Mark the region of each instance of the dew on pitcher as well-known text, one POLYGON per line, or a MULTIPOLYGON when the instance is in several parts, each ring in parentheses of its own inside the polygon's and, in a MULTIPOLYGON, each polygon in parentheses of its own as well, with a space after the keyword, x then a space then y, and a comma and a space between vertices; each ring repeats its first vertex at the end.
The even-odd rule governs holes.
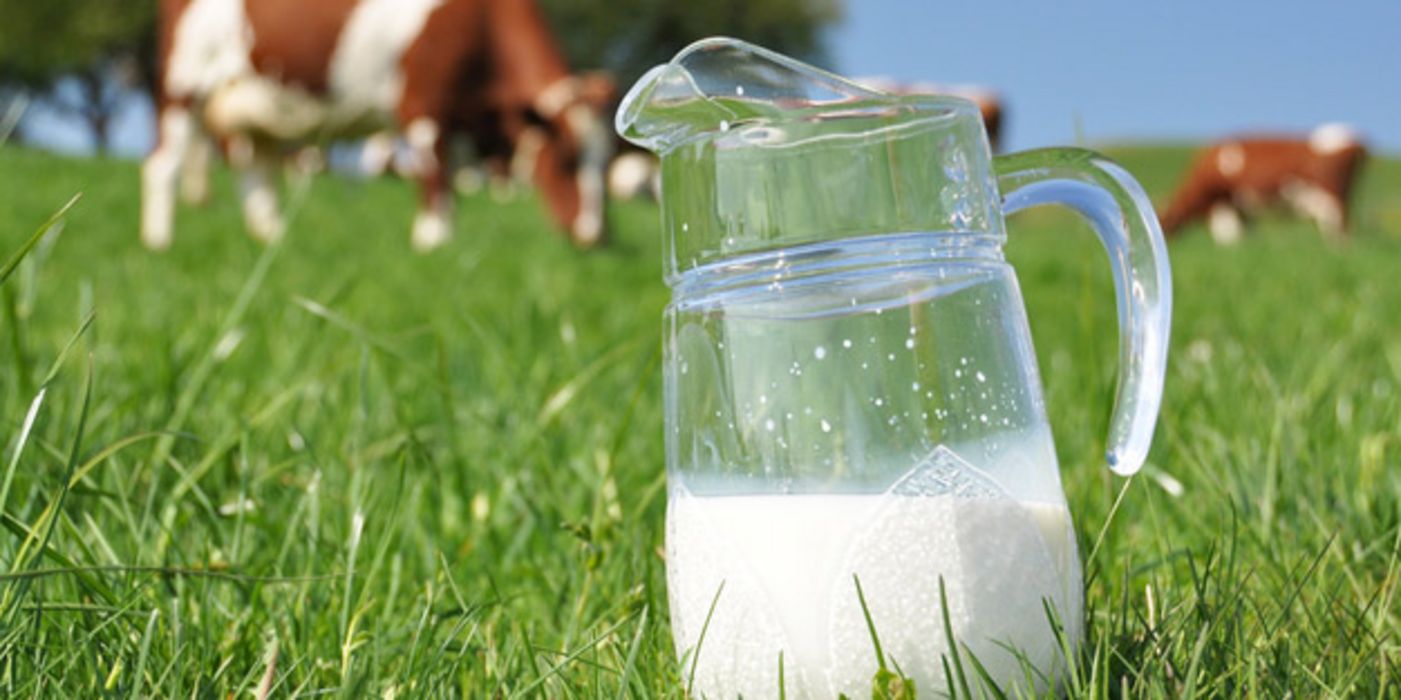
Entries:
POLYGON ((882 398, 877 397, 873 401, 875 405, 879 407, 884 405, 884 402, 882 398))
POLYGON ((814 357, 818 360, 823 360, 826 356, 826 351, 825 347, 820 345, 815 347, 814 352, 814 357))
POLYGON ((820 427, 823 433, 830 433, 832 429, 831 424, 825 419, 820 419, 820 427))
POLYGON ((688 364, 686 361, 682 361, 679 368, 680 373, 684 375, 688 373, 688 364))
POLYGON ((869 363, 867 362, 862 362, 861 365, 861 369, 865 370, 869 369, 869 363))
POLYGON ((730 128, 730 123, 726 120, 721 120, 719 126, 721 132, 727 132, 730 128))
POLYGON ((915 340, 912 338, 910 338, 905 341, 905 347, 908 349, 914 349, 915 345, 915 340))
POLYGON ((681 224, 681 228, 682 232, 688 232, 689 230, 689 225, 686 221, 681 224))
POLYGON ((955 369, 954 374, 955 378, 961 378, 963 375, 963 371, 960 369, 955 369))
POLYGON ((917 392, 921 389, 921 387, 920 383, 916 381, 912 383, 912 391, 917 392))
POLYGON ((976 378, 978 382, 982 383, 986 382, 986 378, 985 374, 981 371, 977 371, 975 374, 975 378, 976 378))
POLYGON ((965 356, 960 358, 960 364, 965 366, 969 364, 969 358, 965 356))
POLYGON ((979 415, 980 422, 984 424, 988 424, 989 420, 989 416, 985 413, 979 415))
POLYGON ((761 404, 767 404, 768 400, 768 398, 766 394, 761 394, 759 398, 760 405, 761 404))
POLYGON ((850 349, 852 346, 852 341, 849 339, 845 339, 841 342, 844 349, 850 349))
POLYGON ((745 93, 744 89, 742 85, 736 85, 735 90, 735 94, 738 96, 743 96, 745 93))
POLYGON ((892 361, 893 362, 896 358, 895 354, 890 352, 887 356, 888 361, 892 361))
POLYGON ((767 431, 771 432, 774 431, 776 425, 774 420, 770 418, 771 419, 766 419, 765 424, 764 424, 767 431))

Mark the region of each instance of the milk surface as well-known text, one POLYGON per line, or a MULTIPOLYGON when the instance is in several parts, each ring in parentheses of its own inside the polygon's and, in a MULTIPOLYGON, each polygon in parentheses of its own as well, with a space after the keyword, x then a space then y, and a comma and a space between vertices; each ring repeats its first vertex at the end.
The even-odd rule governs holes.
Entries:
POLYGON ((968 647, 1005 691, 1025 682, 1019 659, 1004 646, 1018 648, 1033 666, 1050 676, 1064 666, 1042 600, 1055 606, 1071 641, 1079 638, 1082 611, 1080 572, 1069 515, 1064 503, 1021 502, 983 492, 922 494, 896 491, 869 495, 765 495, 695 496, 674 488, 667 514, 667 563, 673 630, 686 678, 695 664, 694 692, 707 698, 778 698, 780 653, 788 698, 867 697, 879 665, 852 578, 858 576, 888 664, 915 680, 921 697, 947 689, 940 658, 950 652, 943 628, 938 582, 943 578, 955 640, 968 647))

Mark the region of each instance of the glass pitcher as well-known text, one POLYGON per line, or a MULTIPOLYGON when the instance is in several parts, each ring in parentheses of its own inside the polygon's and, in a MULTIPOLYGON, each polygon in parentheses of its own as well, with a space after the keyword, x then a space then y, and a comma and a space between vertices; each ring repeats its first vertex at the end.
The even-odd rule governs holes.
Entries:
POLYGON ((952 97, 885 95, 739 40, 710 38, 692 45, 633 85, 616 116, 620 135, 660 155, 666 280, 674 292, 666 314, 664 388, 668 490, 666 555, 672 626, 683 678, 697 697, 863 697, 881 668, 913 681, 921 693, 946 691, 945 660, 956 641, 966 667, 972 654, 1003 689, 1053 686, 1083 627, 1081 571, 1017 278, 1003 257, 1004 215, 1047 202, 1067 205, 1089 220, 1110 255, 1121 327, 1120 373, 1107 446, 1108 466, 1131 475, 1145 460, 1160 403, 1170 316, 1170 277, 1164 243, 1148 199, 1124 169, 1080 149, 1049 149, 993 158, 975 105, 952 97))

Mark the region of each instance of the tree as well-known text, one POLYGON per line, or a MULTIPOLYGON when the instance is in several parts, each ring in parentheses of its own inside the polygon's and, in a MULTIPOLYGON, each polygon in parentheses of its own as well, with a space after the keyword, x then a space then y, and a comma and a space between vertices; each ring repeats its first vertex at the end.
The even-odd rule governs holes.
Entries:
POLYGON ((155 46, 155 3, 150 1, 94 0, 0 0, 0 90, 29 92, 59 108, 79 115, 88 123, 99 151, 107 150, 107 125, 119 97, 123 85, 143 84, 150 79, 150 58, 155 46), (60 89, 65 79, 71 79, 77 89, 71 92, 60 89))
POLYGON ((665 62, 688 43, 707 36, 729 35, 810 61, 821 61, 825 56, 824 31, 841 18, 840 0, 708 0, 701 2, 677 2, 673 0, 540 0, 574 68, 603 68, 613 73, 624 88, 654 64, 665 62))

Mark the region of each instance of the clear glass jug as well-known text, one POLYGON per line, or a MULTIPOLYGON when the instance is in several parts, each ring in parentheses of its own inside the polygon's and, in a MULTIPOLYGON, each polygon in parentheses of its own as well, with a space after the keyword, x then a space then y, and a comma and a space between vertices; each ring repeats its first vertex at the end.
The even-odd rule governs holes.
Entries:
POLYGON ((945 618, 966 663, 970 653, 1003 688, 1052 686, 1066 661, 1054 625, 1074 647, 1083 624, 1080 568, 1018 283, 1003 255, 1004 215, 1043 203, 1063 203, 1086 217, 1102 239, 1113 269, 1121 330, 1120 375, 1107 446, 1107 465, 1122 475, 1138 470, 1149 447, 1161 397, 1170 314, 1170 274, 1158 222, 1142 189, 1118 166, 1086 150, 1050 149, 993 158, 975 105, 952 97, 884 95, 769 51, 728 38, 695 43, 633 85, 616 115, 619 134, 661 156, 665 275, 674 295, 666 317, 664 388, 668 482, 666 549, 671 620, 683 677, 698 696, 722 698, 863 696, 882 666, 913 680, 922 694, 947 690, 945 618))

